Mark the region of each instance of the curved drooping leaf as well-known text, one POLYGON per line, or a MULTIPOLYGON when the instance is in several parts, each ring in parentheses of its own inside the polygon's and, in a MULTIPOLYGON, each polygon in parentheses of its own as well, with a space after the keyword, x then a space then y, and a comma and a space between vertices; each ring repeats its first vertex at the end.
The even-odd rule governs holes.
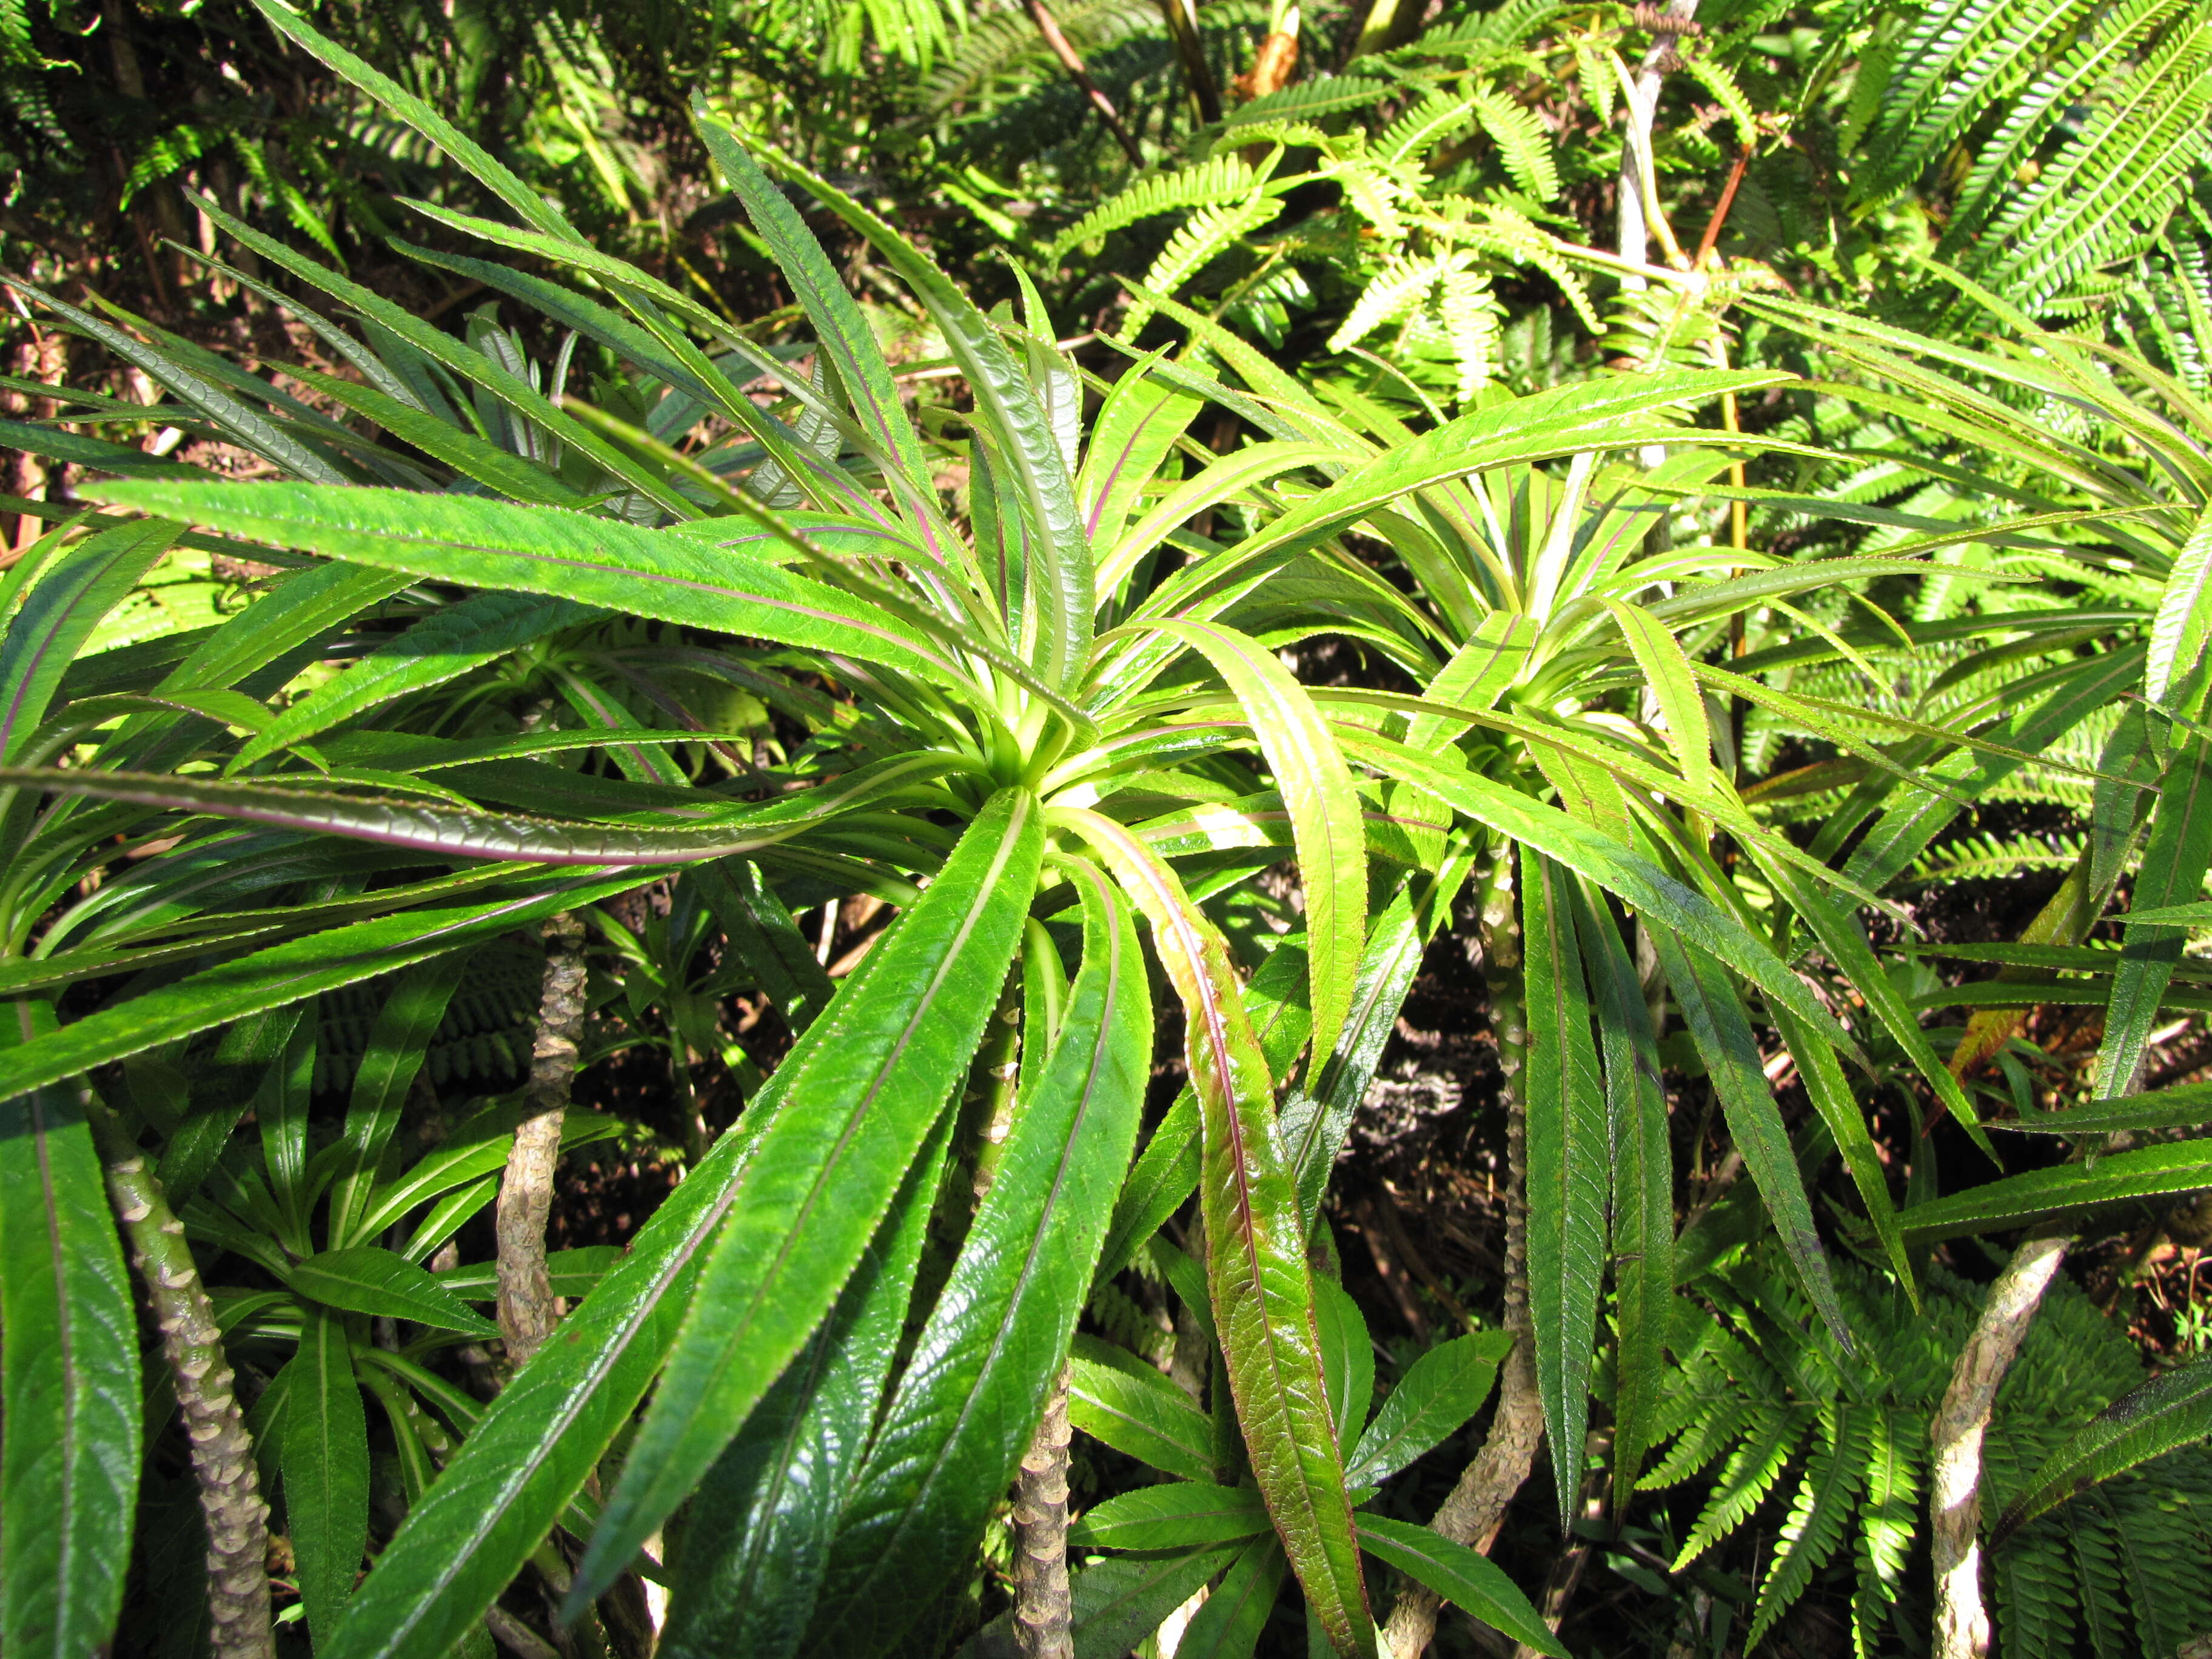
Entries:
POLYGON ((319 790, 170 775, 79 769, 0 768, 0 785, 125 801, 364 841, 442 855, 593 867, 684 864, 760 851, 845 812, 871 808, 899 789, 951 770, 958 763, 945 754, 920 753, 876 763, 820 787, 751 808, 725 802, 702 792, 696 822, 685 824, 684 812, 670 812, 666 826, 579 823, 449 806, 420 799, 337 795, 319 790))
POLYGON ((1367 887, 1366 848, 1359 800, 1334 733, 1305 691, 1273 653, 1243 635, 1214 624, 1177 620, 1152 625, 1198 650, 1222 677, 1254 727, 1264 757, 1289 810, 1306 898, 1313 1033, 1312 1071, 1317 1075, 1334 1049, 1349 1008, 1365 939, 1367 887))
POLYGON ((1188 1011, 1188 1058, 1202 1123, 1200 1200, 1208 1242, 1208 1286, 1228 1379, 1255 1475, 1311 1607, 1339 1652, 1372 1656, 1376 1638, 1352 1532, 1352 1516, 1320 1356, 1297 1197, 1274 1139, 1271 1077, 1243 1009, 1224 940, 1185 896, 1178 881, 1121 825, 1085 809, 1062 809, 1054 817, 1083 836, 1104 859, 1151 923, 1155 946, 1188 1011))
POLYGON ((744 1175, 673 1355, 569 1593, 578 1608, 606 1588, 711 1465, 836 1299, 974 1051, 1013 957, 1043 853, 1042 809, 1027 791, 1003 790, 992 798, 919 902, 866 958, 870 975, 812 1030, 835 1036, 811 1048, 786 1086, 744 1175))
MULTIPOLYGON (((49 1085, 0 1100, 0 1650, 30 1659, 69 1659, 106 1650, 120 1607, 131 1551, 143 1422, 137 1316, 97 1154, 80 1105, 68 1089, 49 1085)), ((21 1001, 0 1009, 0 1053, 20 1044, 54 1018, 50 1004, 21 1001)))
POLYGON ((592 620, 605 612, 564 599, 495 592, 471 596, 434 612, 335 678, 308 691, 248 741, 229 764, 232 771, 242 770, 261 757, 302 742, 382 704, 435 686, 552 632, 592 620))
POLYGON ((363 922, 274 946, 105 1008, 0 1054, 0 1097, 41 1086, 161 1044, 390 972, 645 884, 650 874, 626 872, 614 877, 580 877, 537 884, 494 902, 424 909, 363 922))
POLYGON ((670 1659, 716 1659, 731 1653, 778 1659, 796 1651, 812 1615, 853 1469, 863 1456, 897 1349, 951 1136, 947 1114, 833 1310, 703 1479, 690 1506, 667 1619, 656 1651, 670 1659))
POLYGON ((1664 928, 1654 928, 1650 935, 1670 988, 1718 1097, 1730 1133, 1812 1303, 1847 1352, 1852 1340, 1786 1130, 1762 1067, 1759 1051, 1736 987, 1719 963, 1695 947, 1686 947, 1664 928))
POLYGON ((498 1328, 476 1313, 421 1267, 389 1250, 367 1244, 324 1251, 293 1265, 287 1279, 299 1294, 330 1308, 414 1322, 485 1338, 497 1338, 498 1328))
POLYGON ((1133 1141, 1150 1064, 1152 1015, 1143 958, 1126 903, 1093 866, 1072 861, 1066 866, 1084 900, 1085 955, 1048 1058, 1026 1079, 994 1176, 848 1497, 809 1649, 823 1655, 879 1651, 927 1605, 929 1592, 958 1572, 1018 1462, 1068 1347, 1133 1141))
POLYGON ((358 1574, 368 1531, 369 1457, 365 1410, 355 1374, 352 1346, 341 1317, 329 1311, 310 1310, 303 1322, 300 1345, 282 1374, 285 1394, 278 1461, 283 1480, 286 1513, 297 1567, 297 1580, 310 1632, 319 1644, 328 1641, 358 1574))
POLYGON ((2195 1127, 2212 1117, 2212 1083, 2179 1085, 2117 1099, 2094 1101, 2083 1105, 1989 1124, 1992 1129, 2071 1135, 2195 1127))
POLYGON ((940 649, 875 607, 755 557, 611 520, 482 498, 369 489, 336 490, 276 483, 164 483, 142 482, 86 487, 100 499, 337 560, 483 587, 550 595, 587 605, 842 655, 939 678, 963 677, 940 649))
POLYGON ((2089 1487, 2173 1449, 2212 1435, 2212 1360, 2202 1359, 2160 1372, 2105 1408, 2051 1454, 2002 1516, 1993 1537, 1999 1543, 2022 1525, 2089 1487))
POLYGON ((1923 1243, 1958 1236, 2017 1227, 2034 1218, 2119 1200, 2165 1195, 2212 1188, 2212 1142, 2198 1139, 2100 1156, 2092 1164, 2070 1164, 2007 1177, 1900 1211, 1898 1224, 1910 1243, 1923 1243))
MULTIPOLYGON (((1539 854, 1522 860, 1528 1043, 1523 1083, 1526 1096, 1528 1288, 1536 1370, 1550 1444, 1568 1448, 1583 1443, 1605 1256, 1607 1136, 1607 1109, 1577 928, 1571 877, 1539 854)), ((1571 1458, 1553 1458, 1560 1515, 1571 1514, 1581 1474, 1571 1458)))
POLYGON ((1363 1513, 1358 1518, 1360 1546, 1423 1584, 1465 1613, 1514 1639, 1560 1659, 1570 1659, 1567 1651, 1503 1570, 1476 1552, 1424 1528, 1363 1513))
POLYGON ((4 636, 0 638, 0 761, 15 758, 40 725, 66 670, 100 622, 173 544, 182 526, 157 520, 105 529, 69 549, 41 571, 9 620, 4 636))
POLYGON ((1657 932, 1670 932, 1734 968, 1770 997, 1789 1006, 1845 1053, 1859 1052, 1818 1000, 1765 944, 1707 899, 1624 843, 1544 804, 1470 772, 1450 768, 1407 746, 1340 728, 1347 750, 1385 772, 1417 784, 1467 816, 1588 878, 1641 913, 1657 932))

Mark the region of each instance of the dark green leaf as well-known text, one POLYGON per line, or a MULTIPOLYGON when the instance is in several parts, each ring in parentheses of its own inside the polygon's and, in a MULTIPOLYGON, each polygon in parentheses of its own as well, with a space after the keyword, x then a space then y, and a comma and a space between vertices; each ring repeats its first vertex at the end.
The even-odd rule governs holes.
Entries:
POLYGON ((307 1620, 319 1649, 330 1641, 340 1613, 351 1594, 367 1541, 369 1480, 366 1414, 343 1319, 331 1311, 310 1310, 303 1322, 301 1345, 285 1369, 286 1389, 280 1452, 287 1516, 307 1620))
POLYGON ((463 947, 644 884, 650 873, 624 872, 615 876, 558 880, 490 903, 428 909, 357 924, 268 949, 100 1011, 0 1055, 0 1095, 34 1088, 153 1047, 399 969, 431 956, 463 947))
POLYGON ((780 1659, 797 1650, 814 1613, 844 1498, 864 1449, 896 1355, 951 1137, 951 1115, 946 1115, 925 1155, 915 1162, 891 1210, 833 1310, 706 1475, 690 1504, 673 1594, 658 1650, 670 1659, 714 1659, 735 1652, 757 1659, 780 1659))
MULTIPOLYGON (((1528 1293, 1537 1374, 1549 1443, 1557 1448, 1583 1444, 1606 1246, 1607 1115, 1577 931, 1572 878, 1540 854, 1522 859, 1522 918, 1528 1007, 1528 1059, 1525 1066, 1528 1293)), ((1573 1458, 1553 1457, 1560 1516, 1571 1515, 1580 1474, 1573 1458)))
POLYGON ((1188 1624, 1176 1650, 1179 1659, 1252 1659, 1288 1571, 1289 1564, 1279 1540, 1269 1536, 1248 1544, 1188 1624))
POLYGON ((2071 1164, 2004 1178, 1905 1209, 1897 1219, 1909 1243, 1923 1243, 1966 1234, 2010 1230, 2041 1216, 2119 1200, 2164 1195, 2212 1188, 2212 1142, 2199 1139, 2100 1156, 2090 1164, 2071 1164))
MULTIPOLYGON (((143 1422, 137 1316, 96 1151, 73 1091, 52 1085, 0 1101, 0 1650, 30 1659, 68 1659, 106 1650, 120 1606, 131 1547, 143 1422)), ((0 1046, 14 1047, 54 1018, 50 1006, 21 1001, 0 1008, 0 1046)))
POLYGON ((1384 1401, 1357 1443, 1346 1465, 1346 1482, 1358 1488, 1376 1486, 1459 1430, 1476 1413, 1493 1387, 1498 1370, 1512 1346, 1513 1339, 1504 1332, 1482 1332, 1450 1339, 1420 1356, 1384 1401))
POLYGON ((1424 1528, 1363 1513, 1358 1518, 1360 1546, 1418 1581, 1465 1613, 1514 1639, 1561 1659, 1569 1656, 1526 1598, 1501 1569, 1477 1553, 1424 1528))
POLYGON ((604 1590, 709 1467, 836 1299, 974 1051, 1012 959, 1042 857, 1042 811, 1032 794, 1012 789, 994 795, 921 898, 869 956, 870 975, 820 1024, 832 1038, 813 1048, 781 1093, 708 1263, 678 1344, 570 1592, 576 1607, 604 1590))
POLYGON ((1251 1488, 1226 1488, 1202 1480, 1185 1480, 1139 1488, 1093 1506, 1070 1532, 1070 1547, 1160 1550, 1235 1540, 1273 1531, 1273 1524, 1258 1492, 1251 1488))
POLYGON ((1653 928, 1652 940, 1674 997, 1719 1099, 1733 1139, 1816 1310, 1847 1350, 1850 1337, 1786 1131, 1763 1070, 1759 1051, 1737 989, 1724 970, 1701 950, 1686 947, 1664 928, 1653 928))
POLYGON ((811 1647, 823 1653, 878 1651, 922 1605, 928 1588, 956 1576, 977 1544, 992 1504, 1012 1477, 1065 1355, 1134 1139, 1151 1060, 1152 1013, 1143 958, 1127 904, 1093 866, 1066 865, 1085 902, 1085 956, 1049 1054, 1022 1091, 996 1171, 848 1498, 811 1647))
POLYGON ((1076 1337, 1071 1359, 1070 1419, 1073 1425, 1112 1448, 1169 1474, 1199 1481, 1209 1480, 1213 1474, 1212 1424, 1170 1380, 1140 1361, 1091 1337, 1076 1337))
POLYGON ((304 1297, 331 1308, 413 1322, 482 1337, 497 1338, 499 1328, 475 1313, 423 1268, 391 1251, 375 1246, 358 1245, 323 1252, 295 1264, 287 1276, 292 1288, 304 1297))

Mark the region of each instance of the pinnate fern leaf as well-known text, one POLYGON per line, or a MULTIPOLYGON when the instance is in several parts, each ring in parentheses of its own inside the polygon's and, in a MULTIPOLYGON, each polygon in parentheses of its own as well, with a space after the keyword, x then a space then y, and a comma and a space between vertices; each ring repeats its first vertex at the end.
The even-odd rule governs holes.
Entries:
POLYGON ((1771 1565, 1760 1588, 1747 1646, 1753 1648, 1809 1585, 1814 1572, 1832 1555, 1844 1539, 1855 1498, 1864 1481, 1876 1413, 1875 1408, 1838 1404, 1822 1411, 1822 1444, 1812 1453, 1790 1506, 1771 1565))
POLYGON ((1057 259, 1080 245, 1097 242, 1112 231, 1164 214, 1210 206, 1244 203, 1252 197, 1261 180, 1258 173, 1241 153, 1231 153, 1188 167, 1146 178, 1097 205, 1061 232, 1051 245, 1051 257, 1057 259))
POLYGON ((1782 1474, 1814 1420, 1812 1407, 1796 1405, 1760 1407, 1751 1426, 1729 1459, 1720 1479, 1672 1566, 1678 1572, 1741 1524, 1754 1510, 1782 1474))

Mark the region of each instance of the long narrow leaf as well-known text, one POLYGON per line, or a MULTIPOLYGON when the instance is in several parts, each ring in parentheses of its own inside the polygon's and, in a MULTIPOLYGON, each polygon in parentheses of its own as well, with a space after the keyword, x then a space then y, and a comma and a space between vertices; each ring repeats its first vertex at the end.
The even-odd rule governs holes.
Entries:
POLYGON ((1042 855, 1043 816, 1033 795, 1012 789, 995 795, 917 904, 868 957, 869 978, 816 1029, 836 1034, 814 1048, 786 1087, 744 1176, 663 1381, 574 1580, 569 1600, 579 1608, 609 1585, 713 1462, 830 1308, 860 1259, 977 1043, 1012 958, 1042 855))
MULTIPOLYGON (((1571 878, 1539 854, 1523 860, 1522 902, 1528 1025, 1526 1091, 1528 1295, 1540 1391, 1550 1443, 1557 1449, 1583 1444, 1606 1242, 1607 1112, 1577 931, 1571 878)), ((1561 1516, 1571 1515, 1581 1471, 1571 1455, 1553 1457, 1561 1516)))
MULTIPOLYGON (((98 1158, 82 1111, 68 1089, 48 1085, 0 1100, 0 1649, 27 1659, 68 1659, 106 1650, 119 1610, 130 1556, 143 1422, 136 1313, 98 1158)), ((0 1051, 15 1048, 53 1022, 50 1005, 19 1001, 0 1010, 0 1051)))
MULTIPOLYGON (((878 1650, 927 1604, 932 1589, 960 1570, 1028 1442, 1073 1333, 1133 1140, 1150 1061, 1151 1006, 1140 951, 1125 902, 1092 866, 1067 865, 1085 902, 1085 955, 1051 1052, 1021 1097, 994 1176, 847 1502, 811 1648, 824 1655, 878 1650)), ((1031 1039, 1048 1041, 1030 1010, 1031 1039)))
POLYGON ((1208 1287, 1231 1394, 1257 1482, 1311 1607, 1339 1652, 1372 1657, 1376 1638, 1358 1557, 1339 1448, 1321 1364, 1310 1279, 1295 1189, 1282 1164, 1272 1123, 1272 1079, 1243 1008, 1224 941, 1182 892, 1180 884, 1124 827, 1088 810, 1067 809, 1054 815, 1096 848, 1149 920, 1156 948, 1188 1011, 1188 1059, 1202 1124, 1200 1202, 1208 1238, 1208 1287))

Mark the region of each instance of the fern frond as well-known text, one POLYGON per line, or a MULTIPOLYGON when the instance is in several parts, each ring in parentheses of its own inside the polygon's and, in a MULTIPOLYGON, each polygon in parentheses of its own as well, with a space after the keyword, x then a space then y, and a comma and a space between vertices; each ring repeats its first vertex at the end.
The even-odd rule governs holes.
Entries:
POLYGON ((1390 81, 1349 75, 1322 77, 1300 82, 1255 98, 1228 114, 1226 131, 1237 135, 1238 142, 1249 142, 1241 130, 1250 125, 1288 120, 1310 121, 1365 107, 1389 95, 1395 88, 1390 81))
POLYGON ((1261 180, 1242 154, 1233 153, 1174 172, 1144 179, 1092 209, 1054 237, 1047 256, 1055 261, 1079 245, 1097 242, 1113 231, 1163 214, 1212 205, 1243 203, 1252 198, 1261 180))
POLYGON ((2016 82, 2044 43, 2062 39, 2080 16, 2092 9, 2088 0, 2065 0, 2049 7, 1975 2, 1972 4, 1930 7, 1903 48, 1885 92, 1881 131, 1872 140, 1865 194, 1877 200, 1906 186, 1936 160, 1969 124, 2016 82))
POLYGON ((1468 402, 1496 376, 1498 338, 1505 313, 1486 278, 1473 271, 1455 268, 1444 270, 1439 281, 1438 308, 1452 350, 1457 375, 1456 395, 1462 404, 1468 402))
MULTIPOLYGON (((1148 271, 1144 284, 1156 293, 1169 295, 1243 237, 1274 219, 1282 209, 1279 198, 1257 195, 1238 204, 1214 205, 1200 209, 1176 229, 1148 271)), ((1133 340, 1152 314, 1150 304, 1140 300, 1133 303, 1122 325, 1122 337, 1133 340)))
POLYGON ((2002 1659, 2070 1659, 2074 1622, 2072 1610, 2075 1592, 2068 1553, 2060 1545, 2056 1529, 2039 1523, 2020 1533, 1990 1564, 1990 1579, 1995 1590, 1996 1623, 2002 1659))
POLYGON ((1707 1403, 1684 1429, 1670 1449, 1638 1481, 1638 1491, 1657 1491, 1676 1485, 1709 1466, 1741 1437, 1753 1414, 1749 1403, 1732 1395, 1707 1403))
POLYGON ((2097 21, 2095 31, 2033 79, 1978 151, 1972 170, 1959 191, 1959 206, 1943 243, 1954 248, 1987 218, 2001 194, 2049 132, 2079 99, 2082 88, 2095 86, 2132 53, 2144 39, 2166 25, 2188 7, 2191 0, 2129 0, 2097 21))
POLYGON ((1516 185, 1540 203, 1551 201, 1559 194, 1559 182, 1551 135, 1535 114, 1491 88, 1474 94, 1470 105, 1483 127, 1498 146, 1499 159, 1516 185))
POLYGON ((1382 161, 1396 163, 1417 159, 1473 119, 1477 105, 1477 99, 1433 90, 1403 112, 1370 142, 1370 152, 1382 161))
POLYGON ((1439 255, 1413 256, 1393 254, 1367 284, 1328 343, 1329 350, 1340 351, 1358 342, 1385 323, 1398 319, 1425 301, 1443 271, 1444 261, 1439 255))
POLYGON ((1722 1476, 1674 1562, 1672 1570, 1678 1572, 1742 1522, 1765 1497, 1790 1462, 1813 1419, 1813 1409, 1801 1405, 1763 1408, 1723 1470, 1722 1476))
POLYGON ((1738 147, 1747 151, 1757 145, 1759 132, 1757 114, 1750 100, 1729 69, 1708 48, 1695 46, 1680 53, 1683 69, 1712 95, 1736 130, 1738 147))
POLYGON ((2085 1638, 2094 1659, 2130 1659, 2125 1628, 2126 1588, 2101 1503, 2083 1499, 2101 1499, 2101 1493, 2086 1493, 2060 1511, 2068 1534, 2080 1594, 2078 1602, 2085 1638))
POLYGON ((1981 244, 1992 251, 1990 259, 1974 261, 1973 272, 1983 281, 2033 306, 2057 295, 2075 277, 2112 259, 2127 233, 2164 217, 2184 181, 2205 155, 2205 125, 2212 117, 2212 27, 2177 32, 2130 82, 2124 97, 2104 107, 2039 174, 2035 184, 1992 220, 1981 244))
POLYGON ((1866 1466, 1866 1497, 1861 1510, 1857 1585, 1851 1606, 1855 1659, 1876 1659, 1881 1649, 1874 1632, 1898 1599, 1917 1520, 1918 1449, 1925 1437, 1925 1416, 1910 1410, 1878 1408, 1870 1418, 1866 1466))
POLYGON ((1397 179, 1360 158, 1351 158, 1331 166, 1328 170, 1337 180, 1352 206, 1389 246, 1402 242, 1406 234, 1405 222, 1398 205, 1405 190, 1397 179))
POLYGON ((1826 1562, 1842 1541, 1854 1500, 1865 1478, 1876 1409, 1838 1404, 1821 1412, 1824 1443, 1811 1455, 1780 1534, 1777 1552, 1759 1594, 1747 1647, 1753 1648, 1809 1585, 1814 1571, 1826 1562))

